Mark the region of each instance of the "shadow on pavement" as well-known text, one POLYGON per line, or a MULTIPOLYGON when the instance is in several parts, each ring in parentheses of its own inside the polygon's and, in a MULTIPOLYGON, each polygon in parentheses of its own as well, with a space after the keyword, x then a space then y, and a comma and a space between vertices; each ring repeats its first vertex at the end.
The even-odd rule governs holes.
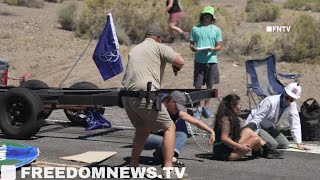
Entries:
MULTIPOLYGON (((199 158, 218 161, 224 161, 222 160, 221 160, 214 156, 214 154, 208 153, 205 153, 201 154, 196 154, 195 156, 199 158)), ((246 161, 255 159, 254 157, 250 156, 246 156, 241 159, 237 160, 238 161, 246 161)))

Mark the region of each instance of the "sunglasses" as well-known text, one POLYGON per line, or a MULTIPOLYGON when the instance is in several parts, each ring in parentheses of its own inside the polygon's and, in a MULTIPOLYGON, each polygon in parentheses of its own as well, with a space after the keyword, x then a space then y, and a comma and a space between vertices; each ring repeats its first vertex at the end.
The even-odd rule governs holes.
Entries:
POLYGON ((297 99, 295 99, 288 95, 285 95, 284 98, 288 101, 293 102, 297 99))

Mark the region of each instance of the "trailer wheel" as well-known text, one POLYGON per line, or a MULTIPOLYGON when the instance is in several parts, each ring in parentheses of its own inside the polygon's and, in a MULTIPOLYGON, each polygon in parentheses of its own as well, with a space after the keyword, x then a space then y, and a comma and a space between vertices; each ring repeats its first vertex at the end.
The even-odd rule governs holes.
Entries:
MULTIPOLYGON (((65 114, 70 121, 75 125, 84 126, 84 127, 88 126, 86 121, 87 117, 85 111, 88 110, 88 109, 84 110, 64 110, 65 114)), ((69 87, 75 89, 92 89, 90 90, 96 89, 100 89, 94 84, 89 82, 83 81, 82 82, 78 82, 69 87)), ((103 108, 99 108, 98 111, 102 114, 104 114, 105 109, 103 108)))
MULTIPOLYGON (((24 82, 21 83, 19 87, 30 88, 49 88, 49 86, 45 83, 43 81, 37 80, 33 79, 35 80, 28 80, 24 82)), ((52 109, 44 109, 42 113, 43 117, 41 118, 46 119, 51 115, 52 112, 52 109)))
POLYGON ((25 88, 12 88, 5 93, 1 99, 0 104, 0 128, 3 134, 4 134, 10 138, 19 139, 28 139, 37 133, 41 127, 43 123, 43 119, 41 118, 41 114, 43 109, 43 105, 41 100, 39 96, 35 94, 30 90, 25 88))

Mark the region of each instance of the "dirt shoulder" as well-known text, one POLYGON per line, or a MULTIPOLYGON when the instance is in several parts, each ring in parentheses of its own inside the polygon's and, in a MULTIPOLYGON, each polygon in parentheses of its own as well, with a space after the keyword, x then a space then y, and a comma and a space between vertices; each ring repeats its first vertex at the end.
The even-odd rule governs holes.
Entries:
MULTIPOLYGON (((38 79, 43 81, 52 87, 57 87, 62 79, 65 77, 69 70, 89 43, 88 40, 83 40, 75 37, 73 33, 61 29, 57 21, 57 12, 62 6, 62 4, 52 3, 45 3, 44 8, 39 9, 11 6, 0 2, 0 58, 9 61, 10 65, 10 77, 18 77, 25 73, 31 73, 30 79, 38 79)), ((220 51, 220 70, 221 84, 219 85, 220 95, 223 96, 232 93, 239 94, 244 100, 245 105, 247 101, 246 92, 246 74, 243 64, 239 64, 237 60, 230 60, 220 51)), ((91 57, 97 42, 93 41, 89 46, 87 51, 83 55, 80 61, 63 86, 68 87, 76 82, 83 81, 89 81, 96 84, 102 88, 119 87, 123 74, 104 82, 101 77, 91 57)), ((300 80, 303 90, 302 96, 298 103, 302 102, 308 98, 313 97, 320 100, 320 96, 317 90, 320 84, 320 65, 296 64, 282 62, 277 64, 277 71, 284 73, 301 73, 303 76, 300 80)), ((185 66, 176 78, 169 67, 167 68, 163 85, 164 88, 192 88, 193 76, 193 55, 189 49, 187 43, 177 43, 173 44, 168 44, 185 57, 187 61, 185 66)), ((130 46, 121 46, 120 50, 124 66, 126 65, 128 53, 132 47, 130 46)), ((17 81, 9 81, 10 84, 17 85, 17 81)))

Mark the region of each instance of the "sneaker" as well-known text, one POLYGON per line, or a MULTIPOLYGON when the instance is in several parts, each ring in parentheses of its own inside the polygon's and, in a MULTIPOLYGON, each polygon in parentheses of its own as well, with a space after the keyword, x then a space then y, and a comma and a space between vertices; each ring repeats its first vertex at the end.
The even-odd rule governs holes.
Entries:
POLYGON ((172 165, 173 163, 173 167, 177 167, 182 168, 180 167, 185 167, 185 164, 177 158, 173 158, 176 160, 174 161, 173 159, 172 165))
POLYGON ((281 152, 275 149, 273 150, 271 150, 266 153, 263 153, 262 156, 263 157, 267 159, 282 159, 284 158, 284 154, 281 152))
POLYGON ((262 147, 263 151, 262 156, 263 158, 272 159, 281 159, 285 158, 282 156, 284 155, 283 152, 281 152, 275 148, 268 142, 263 146, 262 147))
POLYGON ((201 116, 202 112, 198 109, 194 111, 193 116, 194 118, 200 120, 201 118, 201 116))
POLYGON ((203 108, 202 111, 202 116, 206 118, 207 119, 212 117, 213 116, 211 112, 206 108, 203 108))
POLYGON ((171 180, 187 180, 189 179, 189 175, 186 173, 184 173, 182 178, 178 178, 177 174, 173 171, 170 172, 170 176, 167 176, 167 175, 166 171, 163 171, 162 179, 171 180))
POLYGON ((161 153, 157 151, 156 150, 153 154, 154 162, 157 163, 163 163, 163 158, 161 153))

